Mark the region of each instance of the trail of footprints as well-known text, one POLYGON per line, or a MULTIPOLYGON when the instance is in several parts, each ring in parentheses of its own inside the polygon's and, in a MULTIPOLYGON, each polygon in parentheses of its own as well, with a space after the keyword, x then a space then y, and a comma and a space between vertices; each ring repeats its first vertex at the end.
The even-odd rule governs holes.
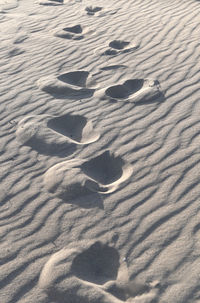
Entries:
MULTIPOLYGON (((121 261, 118 251, 111 245, 98 241, 93 241, 89 243, 82 242, 77 247, 65 248, 52 255, 42 269, 39 280, 39 286, 48 296, 50 301, 65 302, 68 296, 73 303, 85 302, 119 303, 137 297, 139 303, 141 295, 143 302, 150 302, 157 292, 156 283, 144 284, 129 281, 126 263, 121 261)), ((81 207, 102 207, 100 195, 110 194, 125 184, 132 174, 132 166, 110 151, 110 149, 94 157, 87 159, 76 159, 59 163, 48 169, 44 176, 44 187, 52 194, 69 203, 74 203, 81 207)), ((63 157, 73 153, 79 146, 93 143, 99 139, 100 133, 86 117, 80 115, 67 114, 55 117, 47 115, 30 116, 23 119, 19 122, 16 134, 18 140, 23 144, 27 145, 41 153, 63 157)), ((153 98, 157 98, 160 93, 158 82, 150 79, 128 79, 124 82, 100 90, 95 87, 95 81, 88 71, 79 70, 67 72, 53 77, 46 77, 39 80, 37 84, 40 89, 58 98, 63 98, 75 100, 91 98, 96 92, 100 99, 130 102, 136 103, 149 100, 153 98)), ((127 41, 114 40, 109 43, 109 48, 101 54, 105 55, 116 55, 134 50, 138 47, 127 41)), ((57 37, 73 40, 80 40, 84 38, 84 33, 83 27, 79 24, 63 28, 54 34, 57 37)), ((45 5, 63 5, 63 0, 45 0, 38 3, 45 5)), ((90 15, 94 15, 102 10, 102 7, 86 7, 85 11, 90 15)))
POLYGON ((40 79, 37 83, 38 87, 45 92, 49 93, 54 97, 58 98, 75 100, 91 98, 94 94, 101 100, 120 101, 127 102, 140 103, 151 100, 152 98, 156 99, 160 94, 159 83, 151 79, 127 79, 124 83, 111 86, 104 89, 99 88, 93 76, 88 71, 80 70, 78 71, 72 71, 56 76, 48 76, 40 79))

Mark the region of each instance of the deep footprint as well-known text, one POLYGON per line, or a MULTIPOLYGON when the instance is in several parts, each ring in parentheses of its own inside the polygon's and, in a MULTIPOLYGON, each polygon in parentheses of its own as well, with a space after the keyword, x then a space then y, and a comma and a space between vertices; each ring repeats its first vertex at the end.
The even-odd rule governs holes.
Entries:
POLYGON ((98 12, 102 10, 102 7, 95 7, 89 6, 91 7, 86 7, 85 10, 86 11, 88 15, 93 15, 98 12))
POLYGON ((110 42, 108 46, 109 46, 109 48, 103 51, 102 54, 103 55, 116 56, 114 55, 124 54, 133 51, 135 51, 139 46, 138 44, 129 42, 129 41, 118 40, 114 40, 110 42))
POLYGON ((49 77, 43 78, 38 81, 38 85, 40 89, 52 95, 57 98, 75 99, 81 99, 88 98, 92 97, 95 91, 95 89, 89 88, 87 87, 89 82, 89 72, 85 71, 74 71, 72 72, 64 73, 57 77, 49 77))
POLYGON ((101 285, 111 280, 116 280, 118 272, 119 266, 119 255, 117 251, 113 248, 98 241, 96 242, 87 249, 81 253, 76 256, 73 261, 71 269, 75 276, 76 276, 80 279, 93 283, 101 285))
POLYGON ((157 291, 155 282, 148 284, 129 280, 129 275, 127 265, 120 262, 120 257, 118 251, 113 247, 101 241, 94 241, 79 241, 79 243, 73 246, 69 245, 51 256, 44 266, 41 272, 38 285, 42 291, 44 291, 48 297, 49 301, 61 303, 63 302, 84 303, 95 303, 99 302, 104 303, 114 303, 133 302, 131 298, 135 298, 137 302, 153 302, 157 291))
POLYGON ((42 269, 39 280, 39 287, 47 294, 49 301, 62 302, 68 302, 78 303, 82 302, 87 303, 94 303, 98 302, 105 303, 122 303, 122 301, 118 299, 107 291, 102 284, 106 282, 113 282, 117 277, 120 264, 118 251, 114 248, 100 241, 89 241, 85 242, 80 242, 78 247, 65 248, 52 255, 42 269))
POLYGON ((63 74, 57 77, 57 79, 68 84, 70 84, 76 86, 82 87, 86 87, 86 82, 89 75, 89 72, 85 71, 74 71, 76 72, 71 72, 63 74))
POLYGON ((128 79, 130 80, 126 80, 123 84, 120 84, 108 87, 105 91, 105 96, 102 96, 102 99, 109 99, 112 101, 122 101, 131 102, 139 104, 141 104, 158 100, 158 97, 162 95, 160 91, 160 87, 158 81, 149 79, 128 79))
POLYGON ((119 98, 120 99, 128 98, 130 95, 135 93, 141 89, 144 83, 144 80, 142 79, 132 79, 124 82, 124 84, 110 87, 106 90, 106 95, 112 98, 117 99, 119 98))
POLYGON ((74 142, 82 144, 86 144, 94 142, 99 139, 99 134, 93 130, 93 128, 92 123, 85 118, 85 117, 78 115, 71 115, 67 114, 59 117, 54 118, 48 121, 47 124, 48 127, 56 132, 65 136, 72 139, 74 142))
POLYGON ((130 43, 131 42, 128 42, 120 40, 114 40, 109 43, 109 47, 113 48, 114 49, 121 50, 128 46, 130 43))
POLYGON ((82 29, 81 25, 75 25, 75 26, 63 28, 65 29, 62 30, 67 31, 75 34, 79 34, 82 33, 82 29))
POLYGON ((23 144, 29 146, 33 149, 40 153, 50 155, 54 155, 62 157, 67 156, 72 153, 76 150, 78 145, 83 144, 88 144, 95 141, 99 138, 98 132, 94 131, 93 126, 91 121, 87 121, 86 117, 80 116, 75 116, 69 114, 58 117, 54 117, 46 115, 34 116, 30 116, 23 119, 19 122, 16 134, 19 141, 23 144))
MULTIPOLYGON (((44 180, 44 184, 47 190, 67 202, 74 203, 73 200, 82 199, 82 207, 86 207, 85 204, 89 196, 95 194, 98 198, 99 194, 108 194, 113 192, 123 185, 128 178, 132 175, 132 167, 121 158, 108 151, 106 151, 98 156, 89 160, 80 159, 76 159, 59 163, 52 167, 45 173, 44 180), (57 178, 54 178, 56 174, 57 178)), ((88 207, 96 207, 95 203, 94 203, 88 207)))
POLYGON ((123 173, 123 169, 124 161, 119 157, 117 157, 109 151, 107 151, 102 154, 86 162, 81 166, 82 170, 85 174, 86 175, 95 180, 95 181, 104 185, 107 185, 112 183, 121 178, 121 177, 123 173))
POLYGON ((55 36, 58 37, 67 39, 76 40, 80 40, 84 38, 83 31, 83 30, 80 24, 70 27, 66 27, 59 31, 54 33, 55 36))

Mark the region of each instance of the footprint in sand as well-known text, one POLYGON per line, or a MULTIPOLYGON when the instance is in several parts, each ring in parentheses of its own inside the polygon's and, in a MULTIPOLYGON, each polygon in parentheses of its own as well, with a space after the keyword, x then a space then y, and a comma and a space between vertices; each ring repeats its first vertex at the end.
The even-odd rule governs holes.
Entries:
POLYGON ((79 71, 75 71, 64 73, 56 77, 52 76, 41 78, 37 83, 38 87, 42 90, 52 95, 56 98, 77 99, 81 99, 88 98, 92 97, 95 91, 96 90, 92 87, 94 86, 94 81, 92 77, 89 72, 81 70, 77 70, 79 71))
POLYGON ((62 5, 64 2, 64 0, 40 0, 38 3, 41 5, 46 5, 53 6, 62 5))
POLYGON ((103 17, 103 16, 112 15, 116 13, 117 12, 117 8, 116 10, 110 9, 104 9, 103 7, 97 6, 87 6, 85 9, 85 10, 87 14, 87 15, 92 16, 103 17))
POLYGON ((54 35, 54 36, 66 39, 73 40, 82 40, 84 37, 83 33, 83 29, 79 23, 78 25, 70 26, 71 27, 66 27, 60 30, 55 32, 54 35))
POLYGON ((157 290, 151 284, 134 282, 129 280, 128 268, 125 262, 121 262, 118 251, 113 247, 100 241, 89 241, 85 242, 81 241, 77 248, 77 245, 62 249, 50 257, 50 258, 44 266, 41 272, 38 284, 40 288, 47 294, 49 300, 59 303, 67 302, 80 303, 94 303, 98 302, 107 303, 121 303, 132 298, 137 300, 133 302, 152 302, 157 290))
POLYGON ((92 122, 87 120, 84 116, 67 114, 66 115, 55 117, 47 115, 34 116, 30 116, 23 119, 19 122, 17 130, 16 135, 18 139, 22 144, 27 145, 38 151, 38 152, 43 154, 54 155, 63 157, 73 153, 79 145, 89 144, 99 139, 99 132, 94 131, 93 127, 92 122))
POLYGON ((102 7, 97 7, 89 6, 85 8, 85 12, 86 11, 88 15, 95 15, 96 13, 101 11, 102 9, 102 7))
POLYGON ((124 83, 111 86, 105 89, 102 89, 97 92, 97 94, 101 100, 119 101, 124 102, 132 102, 137 104, 141 104, 154 101, 161 95, 160 88, 159 84, 157 80, 147 79, 129 79, 124 82, 124 83))
POLYGON ((138 49, 139 45, 138 43, 132 43, 128 41, 118 40, 114 40, 109 43, 108 48, 103 47, 96 50, 95 51, 95 52, 100 54, 101 55, 114 56, 118 55, 123 54, 134 51, 137 49, 138 49))
POLYGON ((47 190, 67 202, 76 204, 75 200, 82 199, 81 204, 82 207, 96 207, 95 203, 89 206, 85 204, 89 196, 94 194, 99 196, 99 194, 108 194, 113 192, 119 188, 132 174, 132 166, 126 163, 123 159, 108 150, 97 156, 88 160, 84 159, 76 159, 59 163, 52 167, 45 173, 44 180, 44 184, 47 190))

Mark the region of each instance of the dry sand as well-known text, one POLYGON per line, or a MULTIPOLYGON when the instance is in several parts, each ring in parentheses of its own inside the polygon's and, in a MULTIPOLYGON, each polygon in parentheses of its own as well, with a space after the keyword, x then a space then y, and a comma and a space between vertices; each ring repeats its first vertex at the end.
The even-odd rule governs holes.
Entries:
POLYGON ((0 303, 139 303, 200 303, 200 73, 200 1, 194 0, 81 0, 0 0, 0 131, 1 137, 0 168, 0 303))

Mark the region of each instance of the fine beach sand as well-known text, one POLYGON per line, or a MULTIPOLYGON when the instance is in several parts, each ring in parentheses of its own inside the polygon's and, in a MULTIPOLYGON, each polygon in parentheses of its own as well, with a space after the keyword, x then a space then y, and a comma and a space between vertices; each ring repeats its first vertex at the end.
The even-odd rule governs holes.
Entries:
POLYGON ((200 0, 97 0, 0 0, 0 209, 0 303, 200 303, 200 88, 200 0))

